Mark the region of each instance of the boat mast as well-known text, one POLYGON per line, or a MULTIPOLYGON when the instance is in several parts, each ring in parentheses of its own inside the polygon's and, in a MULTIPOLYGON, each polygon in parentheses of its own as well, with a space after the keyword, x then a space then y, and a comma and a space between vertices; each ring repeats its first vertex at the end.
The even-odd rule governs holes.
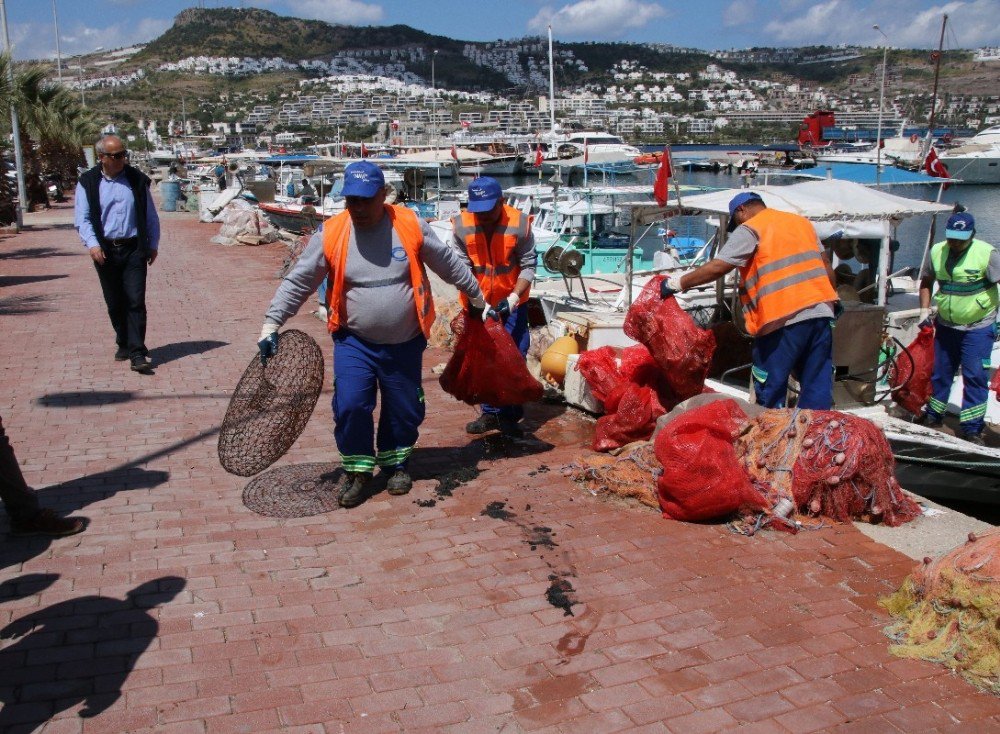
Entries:
POLYGON ((549 72, 549 102, 550 124, 550 131, 554 138, 556 130, 555 126, 554 105, 554 72, 553 53, 552 30, 551 23, 548 26, 548 48, 549 72))
POLYGON ((938 49, 932 54, 935 64, 931 106, 929 114, 928 131, 926 142, 926 150, 922 150, 922 158, 926 159, 926 155, 929 154, 933 139, 933 133, 936 111, 939 77, 940 65, 943 47, 943 43, 948 16, 944 13, 940 33, 938 49))

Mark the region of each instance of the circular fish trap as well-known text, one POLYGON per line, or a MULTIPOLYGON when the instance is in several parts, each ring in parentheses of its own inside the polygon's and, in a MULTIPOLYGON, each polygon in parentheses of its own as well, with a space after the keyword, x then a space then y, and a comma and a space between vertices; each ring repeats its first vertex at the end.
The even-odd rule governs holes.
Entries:
POLYGON ((329 512, 338 508, 338 490, 344 474, 339 463, 309 463, 279 467, 253 478, 243 491, 243 504, 255 513, 272 517, 287 518, 306 517, 329 512))
POLYGON ((289 330, 279 334, 278 350, 263 367, 257 355, 252 359, 234 391, 221 427, 218 443, 219 460, 225 470, 238 476, 251 476, 265 469, 286 453, 303 431, 313 411, 322 388, 324 373, 324 363, 321 349, 314 339, 302 331, 289 330))

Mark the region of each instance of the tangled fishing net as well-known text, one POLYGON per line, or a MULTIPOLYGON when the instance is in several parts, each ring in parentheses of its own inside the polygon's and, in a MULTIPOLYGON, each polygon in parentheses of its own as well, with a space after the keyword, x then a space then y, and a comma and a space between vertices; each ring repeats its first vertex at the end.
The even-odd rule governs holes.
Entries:
POLYGON ((452 330, 457 336, 454 352, 439 379, 441 387, 459 400, 474 405, 484 403, 496 406, 519 405, 541 399, 544 391, 542 385, 528 372, 525 361, 511 337, 497 320, 489 319, 485 322, 462 311, 451 323, 452 330))
POLYGON ((663 378, 678 401, 691 397, 702 392, 715 347, 715 338, 712 332, 699 327, 689 315, 681 309, 675 298, 660 299, 660 283, 665 276, 656 276, 650 279, 630 308, 624 322, 624 333, 646 347, 662 371, 663 378))
POLYGON ((935 560, 926 558, 904 582, 899 591, 879 602, 897 620, 885 628, 885 633, 894 643, 889 647, 892 654, 902 657, 918 658, 944 664, 981 689, 1000 695, 1000 561, 1000 528, 993 528, 981 535, 970 534, 968 542, 935 560))
POLYGON ((278 350, 263 367, 258 356, 254 356, 233 393, 221 427, 218 442, 218 453, 221 464, 226 471, 239 476, 250 476, 265 469, 285 454, 302 432, 311 416, 322 388, 324 373, 324 363, 320 346, 308 334, 297 330, 288 330, 278 334, 278 350))
POLYGON ((892 397, 895 402, 913 414, 920 415, 931 396, 932 390, 931 381, 934 365, 934 329, 928 326, 920 329, 919 334, 903 353, 896 358, 889 371, 889 384, 892 391, 892 397))
POLYGON ((607 494, 623 498, 633 498, 650 507, 659 508, 659 502, 655 491, 656 479, 661 469, 655 454, 652 442, 645 442, 627 448, 617 456, 606 454, 593 454, 581 459, 570 468, 571 476, 585 487, 596 493, 607 494))
POLYGON ((920 507, 903 492, 895 478, 892 451, 882 432, 868 420, 834 411, 778 409, 766 411, 749 422, 736 442, 735 448, 754 487, 767 498, 772 509, 782 499, 790 501, 799 521, 820 515, 844 522, 855 519, 897 526, 921 515, 920 507))

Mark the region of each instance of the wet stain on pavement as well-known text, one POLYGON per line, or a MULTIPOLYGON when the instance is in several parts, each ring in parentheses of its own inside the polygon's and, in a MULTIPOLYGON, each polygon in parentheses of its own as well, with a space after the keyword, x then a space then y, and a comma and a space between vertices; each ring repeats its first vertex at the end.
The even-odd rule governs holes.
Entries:
POLYGON ((573 604, 578 603, 575 598, 575 590, 570 581, 563 576, 556 574, 550 574, 548 579, 552 582, 546 592, 546 598, 549 604, 556 608, 560 608, 564 610, 564 616, 574 616, 572 609, 573 604))
POLYGON ((505 509, 507 503, 500 501, 495 501, 489 503, 480 514, 483 516, 487 516, 495 519, 504 520, 508 520, 516 516, 515 514, 505 509))
POLYGON ((465 483, 475 480, 480 474, 479 468, 471 467, 463 467, 447 473, 438 479, 438 485, 433 489, 438 500, 453 496, 454 490, 465 483))

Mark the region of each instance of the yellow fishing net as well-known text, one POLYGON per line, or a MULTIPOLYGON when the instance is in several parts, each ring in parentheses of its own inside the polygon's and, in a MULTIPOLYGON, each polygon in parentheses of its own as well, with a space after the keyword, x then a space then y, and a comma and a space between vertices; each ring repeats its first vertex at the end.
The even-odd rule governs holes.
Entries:
POLYGON ((893 642, 889 651, 900 657, 918 658, 944 664, 981 689, 1000 695, 1000 528, 994 528, 978 536, 971 534, 968 542, 935 560, 926 558, 904 582, 900 590, 879 602, 897 620, 885 628, 885 633, 893 642))

